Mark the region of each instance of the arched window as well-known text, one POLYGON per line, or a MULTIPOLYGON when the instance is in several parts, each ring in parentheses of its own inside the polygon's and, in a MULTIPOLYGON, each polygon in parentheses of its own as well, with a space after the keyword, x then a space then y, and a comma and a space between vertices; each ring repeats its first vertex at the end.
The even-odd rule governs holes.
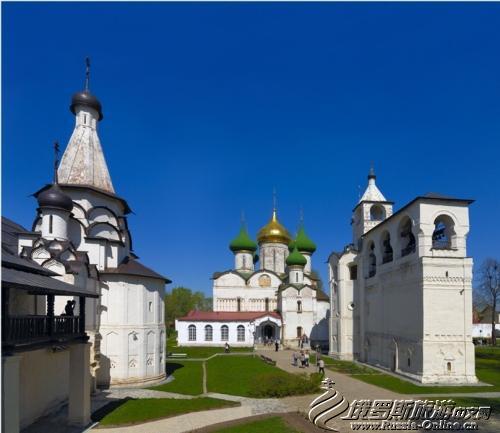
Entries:
POLYGON ((299 299, 297 302, 297 312, 300 313, 302 312, 302 303, 299 299))
POLYGON ((243 325, 238 325, 237 330, 237 341, 240 342, 244 342, 245 340, 245 329, 243 325))
POLYGON ((205 341, 212 341, 213 339, 213 329, 211 325, 206 325, 205 328, 205 341))
POLYGON ((385 263, 391 262, 393 259, 393 249, 391 245, 391 243, 390 234, 386 231, 382 237, 382 252, 383 250, 382 262, 385 263))
POLYGON ((53 215, 50 215, 49 218, 49 234, 52 234, 53 230, 53 215))
POLYGON ((451 373, 452 367, 451 362, 447 362, 447 372, 450 373, 451 373))
POLYGON ((369 247, 368 264, 368 277, 370 278, 376 275, 376 263, 375 246, 373 242, 372 241, 369 247))
POLYGON ((192 324, 188 326, 188 340, 191 341, 196 341, 196 326, 192 324))
POLYGON ((297 338, 301 338, 303 333, 302 329, 303 328, 299 326, 298 328, 297 326, 297 338))
POLYGON ((449 216, 445 215, 441 215, 435 219, 434 223, 435 227, 432 237, 432 248, 437 249, 450 249, 454 246, 453 243, 455 234, 454 227, 454 221, 449 216))
POLYGON ((376 204, 370 207, 370 220, 373 221, 381 221, 385 219, 385 210, 383 206, 381 205, 376 204))
POLYGON ((400 242, 402 247, 401 252, 401 256, 403 257, 412 253, 415 252, 416 244, 415 237, 412 232, 412 224, 410 218, 406 217, 402 222, 400 228, 401 226, 400 235, 400 242))
POLYGON ((349 276, 350 280, 357 280, 357 266, 358 265, 352 264, 350 265, 349 266, 349 276))
POLYGON ((247 256, 243 255, 242 260, 242 265, 243 269, 246 269, 246 257, 247 256))
POLYGON ((269 298, 265 298, 265 311, 269 311, 269 298))
POLYGON ((221 333, 221 341, 228 341, 229 331, 229 329, 227 325, 222 325, 220 329, 221 333))
POLYGON ((241 298, 237 298, 237 311, 240 312, 241 310, 241 298))

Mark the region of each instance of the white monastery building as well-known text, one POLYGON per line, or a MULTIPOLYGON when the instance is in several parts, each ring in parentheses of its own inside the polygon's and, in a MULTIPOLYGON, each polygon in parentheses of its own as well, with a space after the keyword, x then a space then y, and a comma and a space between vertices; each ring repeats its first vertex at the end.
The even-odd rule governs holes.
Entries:
MULTIPOLYGON (((31 260, 58 275, 60 280, 70 284, 82 286, 98 296, 94 299, 86 298, 86 330, 90 344, 90 368, 93 386, 126 385, 145 385, 165 379, 164 287, 170 280, 141 264, 132 247, 132 239, 127 222, 127 216, 131 211, 126 201, 115 193, 98 134, 98 126, 103 118, 101 103, 88 89, 88 68, 85 90, 73 95, 70 109, 75 117, 75 127, 55 174, 53 183, 44 187, 34 194, 39 204, 32 231, 19 234, 18 254, 31 260)), ((68 296, 55 299, 55 314, 64 314, 68 296)), ((35 311, 46 311, 46 299, 40 295, 35 302, 35 311)), ((78 312, 79 298, 75 298, 78 312)))
POLYGON ((372 168, 368 177, 368 187, 353 211, 352 223, 353 241, 340 252, 333 252, 328 259, 332 315, 330 335, 330 353, 340 359, 357 360, 389 370, 423 383, 476 383, 474 351, 472 340, 472 258, 467 256, 467 237, 469 230, 469 206, 472 200, 447 197, 432 193, 417 197, 394 213, 393 202, 387 200, 376 185, 376 177, 372 168))
POLYGON ((274 208, 271 220, 257 233, 258 244, 252 241, 243 223, 239 235, 228 245, 234 256, 234 268, 223 272, 216 272, 213 276, 213 312, 192 311, 186 316, 175 321, 178 334, 178 344, 187 346, 204 345, 223 345, 227 342, 235 346, 249 346, 267 341, 279 341, 286 346, 296 347, 302 342, 327 346, 328 340, 329 298, 317 287, 318 281, 312 272, 312 256, 316 249, 315 245, 306 234, 302 224, 294 241, 284 226, 278 221, 276 208, 274 208))

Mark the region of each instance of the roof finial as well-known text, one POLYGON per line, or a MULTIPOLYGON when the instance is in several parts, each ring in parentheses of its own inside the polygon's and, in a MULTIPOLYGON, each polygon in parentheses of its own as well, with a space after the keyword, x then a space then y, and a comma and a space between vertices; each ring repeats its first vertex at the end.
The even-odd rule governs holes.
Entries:
POLYGON ((370 163, 370 168, 369 172, 368 179, 376 179, 375 171, 374 168, 374 164, 372 160, 370 163))
POLYGON ((246 226, 245 215, 244 210, 241 210, 241 224, 242 226, 246 226))
POLYGON ((88 57, 87 56, 85 60, 86 66, 86 72, 85 87, 85 91, 89 91, 90 72, 90 58, 88 57))
POLYGON ((58 175, 59 155, 59 145, 58 141, 55 141, 54 144, 54 170, 53 183, 56 184, 58 183, 58 175))
POLYGON ((277 188, 273 187, 273 211, 276 211, 277 209, 277 196, 276 189, 277 188))
POLYGON ((300 224, 298 225, 303 226, 304 224, 304 214, 303 207, 304 206, 300 205, 299 214, 299 222, 300 224))

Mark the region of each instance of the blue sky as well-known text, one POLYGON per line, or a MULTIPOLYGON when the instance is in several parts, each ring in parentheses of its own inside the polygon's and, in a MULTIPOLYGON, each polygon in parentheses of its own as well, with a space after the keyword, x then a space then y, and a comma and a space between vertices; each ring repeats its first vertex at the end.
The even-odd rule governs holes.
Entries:
POLYGON ((29 195, 51 180, 52 142, 57 138, 64 149, 75 122, 68 108, 71 94, 83 87, 85 55, 92 58, 91 90, 102 100, 104 115, 99 132, 116 191, 127 200, 135 213, 129 217, 136 252, 144 263, 169 276, 174 283, 211 293, 211 273, 230 268, 234 262, 227 245, 238 230, 243 209, 252 235, 270 218, 273 186, 277 188, 279 218, 294 233, 302 206, 307 231, 319 246, 312 262, 326 280, 326 257, 351 240, 350 216, 373 159, 382 192, 400 208, 414 197, 430 191, 477 200, 472 206, 469 252, 477 264, 488 255, 499 258, 500 172, 500 4, 412 4, 187 3, 50 3, 2 3, 2 69, 2 214, 30 228, 37 204, 29 195))

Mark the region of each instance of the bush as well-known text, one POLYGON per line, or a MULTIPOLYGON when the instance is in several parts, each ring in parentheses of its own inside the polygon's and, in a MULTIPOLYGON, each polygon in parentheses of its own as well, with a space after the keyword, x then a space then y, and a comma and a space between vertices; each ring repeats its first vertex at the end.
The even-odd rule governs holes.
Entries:
POLYGON ((258 398, 278 398, 287 396, 311 394, 320 391, 319 386, 321 382, 322 376, 316 373, 309 376, 305 373, 301 374, 293 374, 282 372, 274 372, 257 375, 250 390, 250 396, 258 398))

